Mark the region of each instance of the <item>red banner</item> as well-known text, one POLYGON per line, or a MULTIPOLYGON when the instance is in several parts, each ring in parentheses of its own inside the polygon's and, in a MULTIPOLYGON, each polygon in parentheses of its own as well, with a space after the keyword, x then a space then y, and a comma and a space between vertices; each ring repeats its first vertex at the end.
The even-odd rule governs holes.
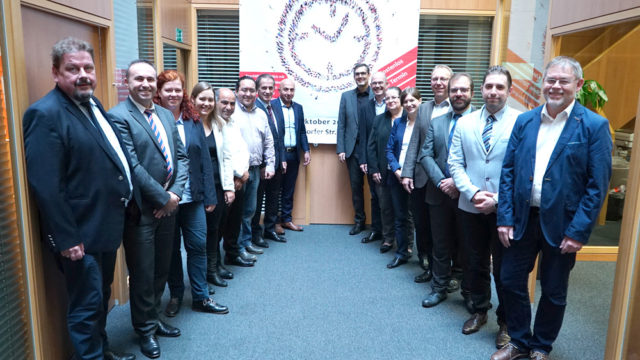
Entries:
POLYGON ((379 71, 385 73, 388 80, 389 86, 397 86, 403 89, 409 87, 415 87, 416 83, 417 65, 417 46, 412 49, 391 62, 379 68, 379 71))

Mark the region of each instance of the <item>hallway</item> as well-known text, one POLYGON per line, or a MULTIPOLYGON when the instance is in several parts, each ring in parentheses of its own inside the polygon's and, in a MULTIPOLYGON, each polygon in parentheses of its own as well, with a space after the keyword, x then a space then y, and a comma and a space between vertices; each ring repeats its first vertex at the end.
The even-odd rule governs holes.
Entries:
MULTIPOLYGON (((391 359, 488 359, 495 349, 494 340, 498 328, 494 312, 490 312, 489 321, 478 333, 466 336, 461 333, 461 326, 468 316, 459 293, 451 294, 445 302, 432 309, 421 308, 421 302, 430 290, 429 284, 415 284, 412 278, 421 272, 415 261, 390 271, 385 265, 393 258, 392 253, 380 254, 378 250, 380 243, 360 244, 360 236, 347 236, 349 227, 345 225, 310 225, 301 233, 286 232, 287 244, 272 242, 253 268, 227 267, 236 275, 227 288, 216 288, 215 300, 229 307, 231 313, 221 316, 192 312, 188 281, 181 313, 167 322, 181 329, 182 335, 177 338, 159 338, 163 359, 391 359)), ((615 263, 581 262, 573 269, 564 326, 552 354, 552 359, 603 359, 615 263)), ((107 330, 112 348, 135 353, 138 359, 147 359, 139 352, 138 339, 130 324, 129 305, 114 307, 109 315, 107 330)), ((168 289, 163 304, 168 300, 168 289)))

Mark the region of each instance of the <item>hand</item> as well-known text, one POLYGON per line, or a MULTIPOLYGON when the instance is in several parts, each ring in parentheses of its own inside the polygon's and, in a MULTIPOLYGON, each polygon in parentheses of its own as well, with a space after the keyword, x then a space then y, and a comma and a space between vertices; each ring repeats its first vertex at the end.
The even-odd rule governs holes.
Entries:
POLYGON ((234 178, 234 189, 237 191, 241 189, 243 185, 243 182, 241 178, 235 177, 234 178))
POLYGON ((360 167, 361 171, 365 174, 367 174, 367 169, 368 171, 367 164, 361 164, 360 167))
POLYGON ((66 258, 68 258, 73 261, 81 260, 84 256, 85 255, 83 243, 79 243, 81 244, 72 247, 66 250, 61 251, 61 255, 66 258))
POLYGON ((398 181, 401 182, 402 180, 401 173, 401 169, 397 169, 399 170, 394 171, 394 173, 398 181))
POLYGON ((459 192, 452 178, 445 178, 440 181, 439 189, 449 196, 450 198, 455 199, 459 197, 459 192))
POLYGON ((264 179, 268 180, 272 178, 275 174, 273 171, 265 171, 264 174, 264 179))
POLYGON ((582 248, 583 244, 577 241, 566 236, 565 236, 562 241, 559 247, 561 250, 561 254, 574 253, 578 251, 582 248))
POLYGON ((339 153, 338 156, 340 162, 344 163, 346 158, 346 154, 343 152, 341 153, 339 153))
POLYGON ((405 190, 409 193, 411 193, 414 188, 414 183, 412 178, 408 178, 404 177, 406 178, 402 178, 402 184, 405 190))
POLYGON ((306 152, 305 152, 303 157, 304 159, 303 165, 306 166, 310 163, 311 159, 310 152, 308 151, 306 152))
POLYGON ((226 191, 225 190, 224 195, 225 204, 230 205, 232 204, 235 199, 235 192, 233 191, 226 191))
POLYGON ((205 212, 210 213, 214 211, 216 206, 217 205, 208 205, 206 206, 205 207, 205 212))
POLYGON ((287 169, 287 162, 282 162, 282 173, 285 174, 287 169))
POLYGON ((248 171, 245 171, 242 176, 241 178, 242 184, 246 183, 249 179, 250 175, 248 171))
POLYGON ((167 192, 170 196, 170 198, 164 206, 160 209, 154 209, 153 214, 155 217, 159 219, 163 217, 169 216, 178 208, 180 199, 177 195, 169 191, 167 192))
POLYGON ((503 246, 506 248, 510 247, 510 241, 513 240, 513 230, 514 230, 513 226, 498 226, 497 230, 498 232, 499 239, 503 246))
POLYGON ((373 181, 377 183, 378 184, 382 183, 381 182, 381 175, 379 172, 377 173, 372 174, 372 177, 373 181))
POLYGON ((489 214, 496 211, 496 203, 494 199, 495 194, 487 191, 479 191, 473 196, 472 200, 475 208, 479 211, 484 214, 489 214))

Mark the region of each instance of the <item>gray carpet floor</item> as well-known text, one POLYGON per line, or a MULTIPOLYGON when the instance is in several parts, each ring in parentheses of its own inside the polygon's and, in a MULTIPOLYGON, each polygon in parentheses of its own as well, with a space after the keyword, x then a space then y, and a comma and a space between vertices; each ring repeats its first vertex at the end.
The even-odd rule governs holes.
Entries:
MULTIPOLYGON (((272 243, 253 268, 228 267, 236 275, 227 288, 216 288, 214 300, 231 308, 227 316, 192 312, 189 282, 180 314, 167 322, 181 329, 182 335, 177 338, 160 338, 162 359, 437 359, 488 359, 495 350, 494 339, 498 328, 494 312, 490 313, 489 322, 477 334, 463 335, 460 328, 468 316, 459 293, 451 294, 448 300, 433 309, 421 308, 421 302, 430 289, 429 284, 415 284, 412 278, 421 272, 415 260, 406 265, 390 270, 385 266, 393 257, 392 252, 380 254, 378 250, 380 243, 360 244, 361 235, 348 236, 349 227, 341 225, 311 225, 301 233, 287 232, 287 244, 272 243)), ((552 353, 552 359, 603 359, 615 263, 581 262, 576 265, 571 276, 568 305, 563 328, 552 353)), ((138 340, 131 326, 129 306, 125 304, 114 308, 109 314, 107 329, 113 349, 135 353, 139 359, 146 359, 139 351, 138 340)), ((169 300, 166 290, 163 305, 169 300)))

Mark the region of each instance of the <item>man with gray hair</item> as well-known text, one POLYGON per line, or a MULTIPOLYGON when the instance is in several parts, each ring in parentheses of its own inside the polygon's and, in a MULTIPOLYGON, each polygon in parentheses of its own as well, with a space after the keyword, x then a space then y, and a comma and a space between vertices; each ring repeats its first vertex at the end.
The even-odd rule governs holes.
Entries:
POLYGON ((27 109, 23 121, 28 181, 40 214, 41 235, 52 251, 65 279, 68 298, 67 326, 76 359, 135 359, 134 354, 118 354, 109 349, 105 330, 106 320, 117 250, 121 243, 128 203, 137 201, 139 194, 132 181, 131 161, 120 136, 93 92, 96 86, 96 76, 92 46, 87 42, 73 38, 65 38, 54 45, 52 53, 54 89, 27 109))
POLYGON ((507 148, 500 180, 497 220, 499 240, 504 248, 501 274, 507 326, 512 341, 506 346, 492 355, 493 360, 515 359, 525 357, 538 360, 546 360, 561 327, 566 306, 569 275, 575 263, 576 253, 587 243, 607 193, 611 170, 612 141, 608 121, 575 101, 576 94, 584 82, 580 64, 573 58, 560 56, 551 60, 545 69, 543 77, 543 94, 547 103, 517 117, 507 148), (532 333, 531 328, 531 309, 528 293, 527 280, 539 252, 542 252, 539 268, 542 291, 532 333))

